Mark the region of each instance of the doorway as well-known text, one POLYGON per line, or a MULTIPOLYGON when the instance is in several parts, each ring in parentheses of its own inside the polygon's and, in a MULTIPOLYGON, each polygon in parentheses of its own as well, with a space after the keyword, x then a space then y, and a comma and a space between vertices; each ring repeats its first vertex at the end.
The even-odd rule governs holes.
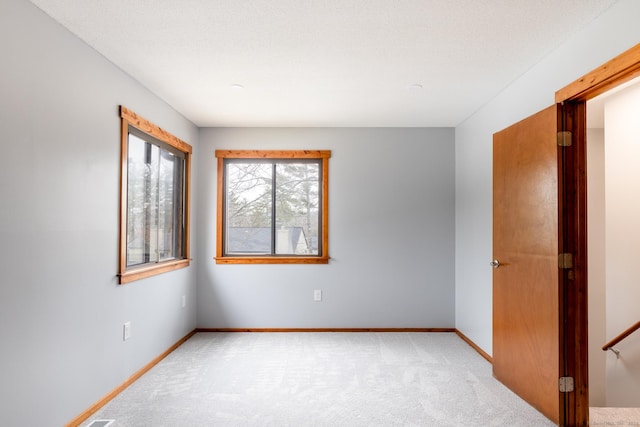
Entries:
MULTIPOLYGON (((587 114, 586 103, 600 95, 634 79, 640 75, 640 43, 630 49, 556 92, 555 101, 567 108, 562 120, 566 126, 561 130, 571 132, 571 140, 572 150, 566 150, 567 156, 562 180, 571 183, 571 191, 563 194, 564 203, 574 204, 571 212, 565 212, 565 220, 561 226, 571 234, 568 240, 572 247, 573 259, 572 286, 568 288, 567 297, 563 298, 561 317, 563 324, 568 326, 561 337, 565 352, 561 355, 564 365, 575 379, 578 393, 568 393, 566 397, 564 425, 587 425, 589 420, 589 394, 588 373, 589 369, 587 283, 588 269, 587 212, 587 145, 586 126, 587 114)), ((638 122, 637 117, 630 122, 638 122)))
POLYGON ((640 407, 640 332, 617 345, 615 349, 618 353, 601 350, 604 344, 640 319, 637 303, 640 299, 640 281, 637 277, 637 266, 640 261, 640 229, 637 218, 640 218, 640 203, 635 195, 640 194, 640 171, 637 160, 640 155, 640 77, 628 82, 587 101, 587 201, 588 221, 589 367, 589 402, 591 407, 640 407))
MULTIPOLYGON (((586 426, 589 422, 589 376, 588 283, 589 261, 588 257, 587 154, 587 102, 627 82, 640 75, 640 43, 595 70, 556 92, 555 116, 538 128, 545 136, 540 143, 549 144, 557 151, 556 158, 558 185, 553 187, 557 203, 557 251, 558 293, 557 316, 558 348, 547 352, 556 354, 558 363, 554 368, 554 359, 537 361, 551 369, 556 369, 558 382, 548 381, 555 388, 542 393, 558 396, 558 415, 553 409, 548 416, 559 421, 561 426, 586 426)), ((494 135, 494 186, 496 177, 495 143, 503 136, 514 136, 512 144, 518 145, 522 135, 529 134, 529 125, 521 133, 520 124, 535 121, 542 111, 494 135)), ((496 304, 496 285, 501 284, 494 273, 494 347, 502 323, 496 321, 496 310, 508 313, 512 304, 496 304)), ((624 247, 615 253, 601 253, 602 259, 631 258, 640 253, 640 243, 636 247, 624 247)), ((640 242, 640 232, 630 239, 628 229, 640 230, 640 226, 632 222, 621 228, 616 217, 615 226, 621 229, 622 240, 626 242, 640 242)), ((640 198, 640 172, 637 176, 638 188, 621 192, 623 203, 640 198)), ((607 310, 605 297, 605 311, 618 311, 622 301, 639 301, 634 295, 620 297, 612 310, 607 310)), ((604 248, 611 250, 610 238, 614 233, 600 225, 605 231, 604 248)), ((610 272, 618 273, 620 268, 605 264, 605 281, 614 280, 606 276, 610 272)), ((536 327, 526 328, 526 336, 535 340, 536 327)), ((620 185, 606 189, 606 203, 620 185)), ((639 112, 625 120, 631 123, 638 123, 639 112)), ((511 322, 505 322, 507 332, 514 336, 511 322)), ((494 366, 498 363, 499 350, 494 348, 494 366)), ((622 174, 621 182, 630 182, 627 171, 622 174)), ((634 220, 640 217, 640 208, 629 217, 634 220)), ((636 156, 625 154, 621 157, 640 158, 640 147, 636 156)), ((515 390, 519 387, 517 380, 508 386, 515 390)), ((503 264, 497 259, 491 264, 496 268, 503 264)), ((634 142, 640 146, 640 130, 634 142)), ((494 246, 496 241, 495 226, 496 216, 494 211, 494 246)), ((507 346, 504 354, 510 355, 512 348, 507 346)), ((634 171, 640 168, 631 163, 630 169, 634 171)), ((615 166, 606 168, 618 171, 623 169, 615 166)), ((627 215, 629 209, 626 204, 622 214, 627 215)), ((510 197, 517 206, 521 200, 510 197)), ((526 400, 535 405, 534 398, 526 400)), ((605 204, 605 213, 611 212, 605 204)), ((638 260, 629 264, 638 266, 638 260)), ((629 274, 631 278, 639 275, 629 274)), ((605 224, 612 219, 606 218, 605 224)), ((536 228, 544 230, 544 226, 536 228)))

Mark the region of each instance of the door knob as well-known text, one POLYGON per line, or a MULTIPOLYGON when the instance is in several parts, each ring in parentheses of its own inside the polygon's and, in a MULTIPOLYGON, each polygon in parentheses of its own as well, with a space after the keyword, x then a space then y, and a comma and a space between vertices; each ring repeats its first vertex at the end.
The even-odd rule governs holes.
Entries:
POLYGON ((496 259, 495 259, 490 262, 490 266, 494 268, 495 269, 499 268, 500 264, 500 262, 496 259))

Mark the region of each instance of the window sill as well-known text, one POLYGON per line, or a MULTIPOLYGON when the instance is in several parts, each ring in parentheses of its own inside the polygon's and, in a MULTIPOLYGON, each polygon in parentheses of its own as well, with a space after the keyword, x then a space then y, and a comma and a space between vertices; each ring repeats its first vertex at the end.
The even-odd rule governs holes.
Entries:
POLYGON ((329 257, 235 257, 229 256, 227 257, 215 257, 216 264, 329 264, 329 257))
POLYGON ((119 283, 124 284, 149 277, 171 271, 187 267, 191 264, 189 259, 176 260, 168 261, 148 266, 137 268, 133 268, 123 273, 119 273, 119 283))

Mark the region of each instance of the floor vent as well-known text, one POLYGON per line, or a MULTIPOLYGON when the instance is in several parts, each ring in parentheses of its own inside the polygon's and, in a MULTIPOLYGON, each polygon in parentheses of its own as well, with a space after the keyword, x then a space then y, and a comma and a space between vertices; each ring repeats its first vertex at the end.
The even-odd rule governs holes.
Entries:
POLYGON ((91 422, 87 427, 107 427, 111 425, 115 420, 95 420, 91 422))

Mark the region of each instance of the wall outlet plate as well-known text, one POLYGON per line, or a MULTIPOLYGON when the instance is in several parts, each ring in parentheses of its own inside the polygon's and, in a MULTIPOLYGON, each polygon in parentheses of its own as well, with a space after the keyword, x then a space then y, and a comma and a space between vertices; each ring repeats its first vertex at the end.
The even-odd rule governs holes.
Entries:
POLYGON ((123 326, 123 341, 125 341, 131 338, 131 322, 125 322, 123 326))
POLYGON ((314 291, 313 298, 314 296, 314 301, 322 301, 322 290, 316 289, 314 291))

